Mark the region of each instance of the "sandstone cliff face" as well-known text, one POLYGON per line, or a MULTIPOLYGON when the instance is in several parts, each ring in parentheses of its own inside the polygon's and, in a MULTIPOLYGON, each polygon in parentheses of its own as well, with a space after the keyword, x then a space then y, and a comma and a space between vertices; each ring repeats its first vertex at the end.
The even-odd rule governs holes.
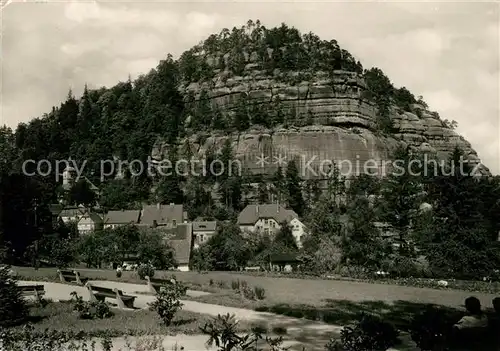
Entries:
MULTIPOLYGON (((400 142, 444 160, 457 145, 464 150, 472 163, 481 163, 476 153, 465 139, 445 126, 438 116, 419 105, 412 106, 416 114, 391 108, 390 115, 395 129, 393 135, 385 136, 377 130, 377 106, 366 98, 366 85, 358 73, 335 70, 332 75, 325 72, 297 72, 285 74, 277 70, 271 75, 257 69, 251 55, 245 53, 247 64, 243 76, 231 76, 230 72, 214 69, 216 75, 211 81, 186 83, 181 89, 186 96, 190 93, 197 97, 202 90, 207 91, 212 104, 217 106, 226 114, 231 115, 239 99, 243 97, 252 104, 262 104, 270 110, 278 97, 283 108, 294 115, 294 127, 267 129, 254 127, 244 133, 229 135, 213 132, 202 139, 197 132, 181 143, 189 142, 196 155, 201 158, 209 150, 220 150, 226 139, 231 138, 235 155, 251 173, 269 173, 274 171, 278 165, 284 166, 287 161, 295 158, 305 178, 314 178, 328 165, 328 161, 336 161, 344 175, 361 172, 376 168, 380 172, 392 151, 400 142), (260 162, 263 156, 266 162, 260 162)), ((152 158, 158 160, 167 158, 169 146, 158 140, 152 152, 152 158)), ((218 63, 216 58, 208 57, 207 62, 215 67, 218 63)), ((482 173, 489 174, 488 168, 481 166, 482 173)))

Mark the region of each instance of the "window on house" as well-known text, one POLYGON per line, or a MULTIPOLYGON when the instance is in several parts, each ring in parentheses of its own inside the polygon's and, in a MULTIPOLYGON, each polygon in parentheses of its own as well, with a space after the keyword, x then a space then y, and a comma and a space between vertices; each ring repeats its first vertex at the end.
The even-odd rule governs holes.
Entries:
POLYGON ((173 226, 176 226, 176 220, 174 219, 172 220, 173 226))
POLYGON ((204 242, 204 236, 202 233, 200 236, 200 242, 204 242))
POLYGON ((272 220, 270 220, 271 226, 271 227, 275 228, 276 226, 276 222, 272 220))
POLYGON ((269 233, 269 228, 265 228, 264 232, 267 236, 269 233))

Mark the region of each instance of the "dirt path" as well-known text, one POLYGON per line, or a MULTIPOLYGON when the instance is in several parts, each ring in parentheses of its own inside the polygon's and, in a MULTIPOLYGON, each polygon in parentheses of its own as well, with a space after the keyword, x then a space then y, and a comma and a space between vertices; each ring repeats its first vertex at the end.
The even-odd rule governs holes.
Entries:
MULTIPOLYGON (((303 345, 309 350, 323 350, 325 345, 332 336, 339 333, 343 327, 304 319, 300 319, 245 309, 229 307, 186 300, 182 300, 183 310, 213 316, 220 314, 234 314, 238 320, 244 320, 249 322, 264 323, 271 327, 276 325, 287 329, 287 345, 292 347, 291 350, 302 350, 303 345)), ((71 292, 75 291, 86 300, 90 299, 86 288, 74 285, 47 282, 19 281, 19 285, 44 284, 46 293, 45 297, 55 301, 64 300, 69 300, 71 292)), ((117 288, 128 294, 137 296, 134 305, 138 308, 148 308, 148 304, 154 300, 154 296, 142 294, 147 291, 147 286, 142 285, 109 281, 91 281, 92 284, 109 288, 117 288)), ((164 345, 170 351, 176 343, 191 351, 212 350, 205 347, 207 339, 205 335, 179 335, 175 336, 162 336, 164 345)), ((122 338, 115 338, 113 350, 117 351, 121 349, 125 351, 126 340, 122 338)), ((407 348, 399 348, 399 350, 412 350, 407 348)))

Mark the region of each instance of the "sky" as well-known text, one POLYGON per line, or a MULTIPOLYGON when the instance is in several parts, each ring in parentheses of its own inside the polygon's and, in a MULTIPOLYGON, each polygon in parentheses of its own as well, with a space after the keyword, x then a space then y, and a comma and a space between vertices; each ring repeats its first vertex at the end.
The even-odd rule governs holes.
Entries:
POLYGON ((211 34, 220 32, 222 28, 241 27, 249 19, 258 20, 268 28, 283 22, 305 33, 312 31, 323 39, 336 39, 341 47, 349 51, 367 68, 374 66, 381 68, 397 87, 405 86, 416 96, 422 96, 432 110, 438 111, 443 119, 457 120, 457 131, 470 142, 484 163, 495 175, 500 173, 499 33, 500 27, 498 2, 400 2, 264 1, 182 1, 147 1, 125 2, 119 0, 102 2, 67 1, 34 3, 10 0, 9 4, 2 9, 1 82, 1 107, 0 123, 15 128, 17 124, 40 116, 65 99, 70 87, 80 97, 86 82, 89 87, 112 86, 118 82, 147 72, 170 53, 176 57, 211 34))

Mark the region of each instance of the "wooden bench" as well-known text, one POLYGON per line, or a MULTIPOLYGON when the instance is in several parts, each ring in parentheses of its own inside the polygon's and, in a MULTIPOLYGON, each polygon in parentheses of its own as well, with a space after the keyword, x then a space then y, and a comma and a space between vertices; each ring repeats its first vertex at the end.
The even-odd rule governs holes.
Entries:
POLYGON ((130 308, 134 308, 133 304, 136 296, 132 296, 126 295, 120 290, 116 288, 112 289, 98 286, 93 286, 88 281, 85 285, 89 292, 90 301, 99 301, 104 302, 106 297, 109 298, 116 299, 118 307, 121 309, 130 308))
POLYGON ((157 294, 163 286, 175 284, 175 280, 171 279, 159 279, 149 278, 149 276, 146 276, 146 283, 148 287, 150 292, 153 294, 157 294))
POLYGON ((88 280, 88 278, 81 277, 79 272, 75 271, 57 270, 61 283, 75 283, 79 285, 84 285, 88 280))
POLYGON ((18 288, 21 292, 23 296, 34 296, 37 301, 41 301, 42 298, 45 294, 44 285, 18 285, 18 288))

